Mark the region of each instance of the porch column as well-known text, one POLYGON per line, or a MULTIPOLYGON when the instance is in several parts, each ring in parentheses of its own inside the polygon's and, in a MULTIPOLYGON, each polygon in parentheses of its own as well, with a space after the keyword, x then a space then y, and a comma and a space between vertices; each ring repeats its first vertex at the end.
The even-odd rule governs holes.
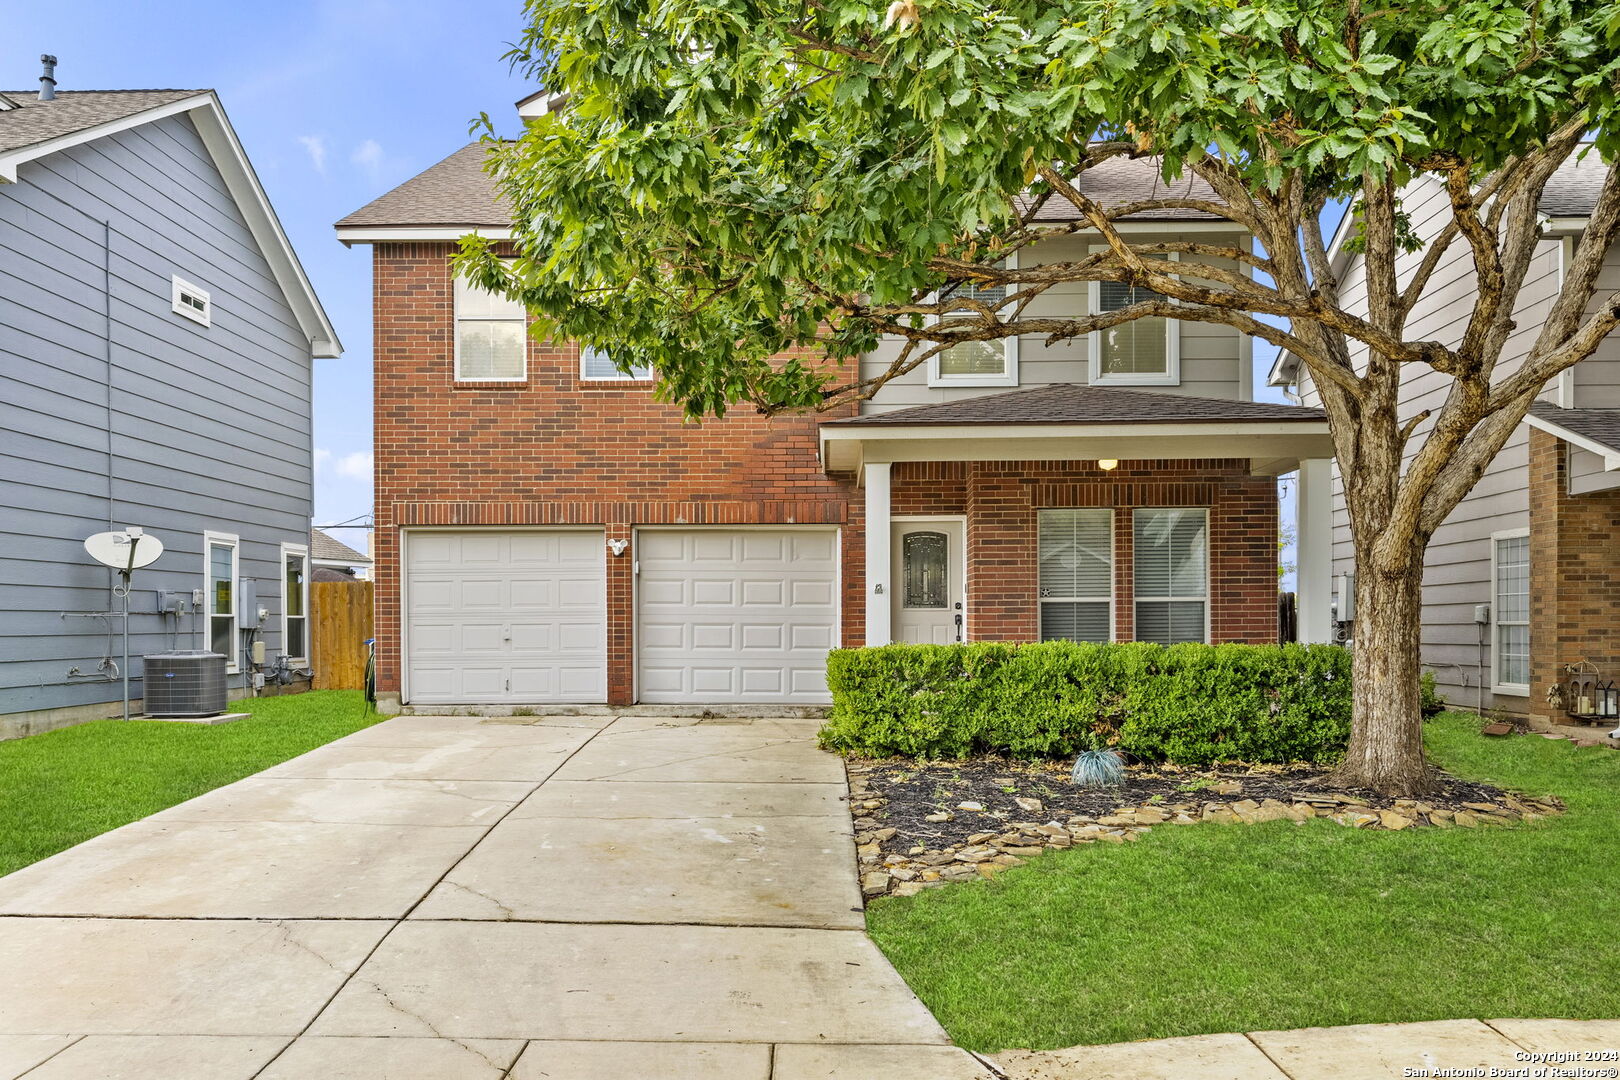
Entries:
POLYGON ((1297 636, 1301 643, 1329 643, 1333 640, 1331 607, 1332 587, 1332 517, 1331 458, 1317 458, 1300 461, 1296 508, 1296 578, 1297 636))
POLYGON ((869 646, 890 644, 892 632, 891 584, 889 580, 891 564, 891 465, 887 463, 867 463, 863 468, 865 551, 865 644, 869 646))

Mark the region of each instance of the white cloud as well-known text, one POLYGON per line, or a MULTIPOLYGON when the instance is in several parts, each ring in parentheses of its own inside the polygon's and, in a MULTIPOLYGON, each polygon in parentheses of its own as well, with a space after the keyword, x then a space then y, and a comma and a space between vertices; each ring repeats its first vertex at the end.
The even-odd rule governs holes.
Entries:
POLYGON ((329 462, 331 457, 331 451, 325 448, 315 448, 313 452, 313 458, 314 468, 318 471, 324 469, 329 462))
POLYGON ((326 165, 327 149, 324 138, 319 135, 302 135, 297 138, 306 151, 316 172, 324 176, 326 172, 326 165))
POLYGON ((340 476, 358 480, 371 480, 373 473, 373 454, 369 451, 356 451, 337 460, 333 470, 340 476))
POLYGON ((368 138, 355 147, 351 155, 351 162, 362 170, 373 184, 380 182, 384 155, 383 147, 374 139, 368 138))

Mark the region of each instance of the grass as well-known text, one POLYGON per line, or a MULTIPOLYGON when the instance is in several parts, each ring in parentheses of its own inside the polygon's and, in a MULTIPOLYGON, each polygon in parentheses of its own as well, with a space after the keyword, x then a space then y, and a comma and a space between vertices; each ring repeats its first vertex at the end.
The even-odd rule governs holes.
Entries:
POLYGON ((958 1043, 984 1053, 1016 1046, 1039 1049, 1216 1032, 1472 1017, 1620 1017, 1620 880, 1620 752, 1534 738, 1481 739, 1476 717, 1448 713, 1429 722, 1427 739, 1432 756, 1455 774, 1566 800, 1569 813, 1542 822, 1471 830, 1358 831, 1327 822, 1155 828, 1133 845, 1088 845, 1046 855, 1001 877, 874 903, 868 913, 869 932, 958 1043))
POLYGON ((97 721, 0 744, 0 876, 97 835, 262 770, 383 719, 366 711, 362 695, 355 691, 318 691, 309 693, 231 702, 233 710, 252 713, 249 718, 218 726, 152 721, 97 721))

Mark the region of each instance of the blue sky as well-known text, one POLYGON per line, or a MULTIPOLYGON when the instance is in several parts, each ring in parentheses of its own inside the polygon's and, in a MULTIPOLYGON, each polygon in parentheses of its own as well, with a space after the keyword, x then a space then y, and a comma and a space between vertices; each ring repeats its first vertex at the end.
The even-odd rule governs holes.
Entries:
MULTIPOLYGON (((532 90, 500 59, 522 28, 522 6, 514 0, 290 0, 280 3, 202 3, 195 0, 78 0, 45 4, 9 0, 0 7, 0 87, 36 88, 41 52, 57 55, 59 89, 215 88, 347 349, 340 359, 315 361, 316 524, 344 521, 371 511, 371 284, 369 248, 346 249, 334 239, 331 223, 464 145, 471 118, 486 110, 505 134, 516 128, 514 102, 532 90)), ((1262 382, 1275 350, 1256 342, 1256 396, 1280 401, 1262 382)), ((346 529, 336 535, 365 550, 366 532, 346 529)))
MULTIPOLYGON (((345 345, 343 358, 315 361, 316 524, 340 521, 371 511, 370 249, 347 249, 335 240, 331 223, 469 142, 468 121, 485 110, 505 132, 517 126, 512 104, 530 90, 500 59, 522 26, 522 7, 514 0, 288 0, 279 3, 124 0, 77 0, 47 4, 0 1, 0 88, 37 88, 40 53, 57 55, 59 89, 213 88, 218 94, 345 345)), ((364 550, 366 532, 344 530, 336 535, 364 550)))

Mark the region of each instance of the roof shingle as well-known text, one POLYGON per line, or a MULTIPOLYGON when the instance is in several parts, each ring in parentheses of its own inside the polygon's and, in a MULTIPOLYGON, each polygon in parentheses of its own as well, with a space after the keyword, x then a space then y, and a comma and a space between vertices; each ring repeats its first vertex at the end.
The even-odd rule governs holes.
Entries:
POLYGON ((1550 402, 1533 402, 1529 411, 1534 416, 1575 434, 1608 447, 1620 455, 1620 409, 1565 409, 1550 402))
POLYGON ((310 534, 310 557, 315 560, 339 561, 356 566, 370 566, 372 559, 317 528, 312 528, 310 534))
POLYGON ((17 107, 0 110, 0 153, 18 150, 103 124, 124 119, 153 108, 211 92, 206 90, 166 89, 143 90, 105 90, 59 91, 52 101, 40 101, 35 92, 1 91, 17 107))
MULTIPOLYGON (((509 212, 496 195, 494 183, 483 167, 490 144, 478 141, 463 148, 337 222, 336 227, 508 227, 511 223, 509 212)), ((1084 172, 1076 184, 1081 192, 1106 207, 1156 197, 1177 197, 1221 201, 1212 188, 1190 172, 1171 184, 1161 178, 1157 159, 1115 157, 1084 172)), ((1035 220, 1051 223, 1078 219, 1079 211, 1066 200, 1054 196, 1043 205, 1035 220)), ((1147 211, 1131 216, 1135 219, 1178 220, 1213 220, 1214 216, 1204 211, 1171 208, 1147 211)))
POLYGON ((858 427, 898 425, 1196 423, 1323 421, 1323 410, 1277 403, 1208 398, 1152 391, 1072 384, 1051 385, 921 406, 827 422, 826 427, 858 427))

